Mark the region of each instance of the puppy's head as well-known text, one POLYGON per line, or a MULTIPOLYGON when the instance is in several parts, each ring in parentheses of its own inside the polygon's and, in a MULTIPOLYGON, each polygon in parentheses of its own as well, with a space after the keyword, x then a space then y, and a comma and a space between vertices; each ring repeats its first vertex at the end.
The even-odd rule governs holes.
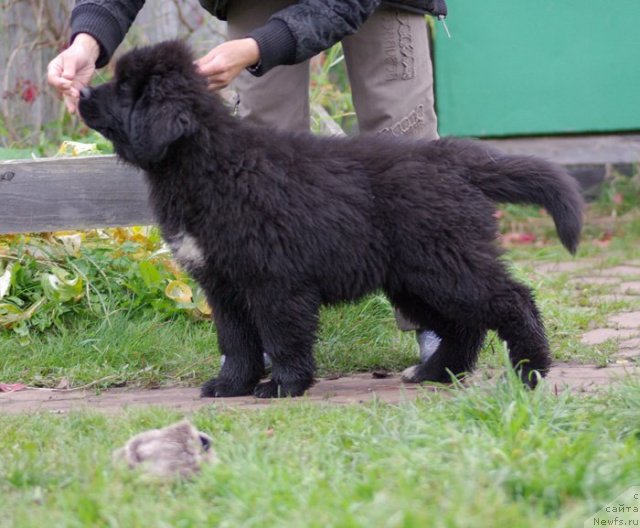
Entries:
POLYGON ((98 131, 113 143, 116 154, 126 161, 145 169, 155 163, 161 163, 172 144, 193 134, 198 128, 195 103, 206 88, 206 82, 195 70, 192 56, 186 45, 178 41, 170 41, 153 46, 136 49, 124 55, 116 64, 115 75, 112 81, 93 88, 84 88, 81 92, 79 111, 82 118, 88 126, 98 131))

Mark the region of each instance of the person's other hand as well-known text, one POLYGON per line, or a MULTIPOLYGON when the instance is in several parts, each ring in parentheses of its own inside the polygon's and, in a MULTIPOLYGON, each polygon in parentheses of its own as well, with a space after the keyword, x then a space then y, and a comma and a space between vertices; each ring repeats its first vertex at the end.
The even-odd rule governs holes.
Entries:
POLYGON ((260 52, 257 42, 252 38, 243 38, 245 39, 230 40, 214 48, 203 57, 195 61, 200 73, 207 78, 209 90, 218 90, 225 87, 230 84, 233 79, 247 67, 257 64, 260 59, 260 52))
POLYGON ((100 52, 99 43, 91 36, 81 32, 76 37, 70 47, 63 51, 49 63, 47 70, 47 81, 64 99, 68 111, 72 113, 76 112, 80 90, 88 85, 95 71, 95 64, 100 52))

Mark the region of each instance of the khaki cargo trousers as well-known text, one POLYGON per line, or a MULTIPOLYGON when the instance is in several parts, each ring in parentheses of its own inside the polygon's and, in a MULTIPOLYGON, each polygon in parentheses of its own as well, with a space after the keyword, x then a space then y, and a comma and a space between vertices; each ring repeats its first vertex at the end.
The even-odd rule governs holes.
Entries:
MULTIPOLYGON (((344 38, 342 44, 360 134, 388 134, 415 138, 434 139, 438 137, 433 91, 433 76, 427 25, 423 15, 382 6, 374 12, 356 34, 344 38)), ((259 78, 244 70, 236 79, 233 86, 238 94, 239 102, 238 109, 239 115, 256 123, 296 131, 308 131, 310 126, 309 84, 310 69, 308 60, 295 65, 275 67, 259 78)), ((273 13, 295 3, 291 0, 234 0, 229 3, 228 16, 228 35, 230 39, 242 38, 250 31, 264 24, 273 13)), ((417 329, 397 313, 398 325, 403 330, 417 329)))

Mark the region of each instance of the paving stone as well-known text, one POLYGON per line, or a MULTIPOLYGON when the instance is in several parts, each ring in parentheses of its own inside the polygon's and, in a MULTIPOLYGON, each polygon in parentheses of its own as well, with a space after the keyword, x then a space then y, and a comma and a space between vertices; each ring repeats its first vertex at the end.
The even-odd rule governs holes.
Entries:
POLYGON ((630 359, 635 361, 640 359, 640 348, 630 348, 628 349, 624 349, 619 351, 615 356, 616 358, 620 358, 628 360, 630 359))
POLYGON ((627 278, 636 277, 640 277, 640 267, 625 265, 620 265, 614 267, 608 268, 604 268, 598 271, 600 276, 613 277, 627 278))
POLYGON ((640 311, 633 312, 625 312, 609 317, 608 322, 611 324, 615 325, 619 328, 634 328, 640 330, 640 311))
MULTIPOLYGON (((64 413, 79 409, 90 409, 115 414, 120 413, 127 408, 162 406, 188 412, 207 406, 226 407, 237 407, 245 409, 262 409, 273 405, 289 403, 287 399, 282 401, 259 399, 249 396, 230 398, 199 398, 199 388, 172 387, 150 390, 110 389, 97 394, 93 391, 77 390, 27 390, 11 393, 0 393, 0 413, 43 412, 64 413)), ((415 399, 421 392, 441 390, 436 387, 402 383, 398 375, 383 379, 373 378, 371 374, 358 374, 334 379, 320 379, 308 392, 304 400, 325 404, 357 404, 376 400, 391 403, 399 403, 415 399)))
POLYGON ((623 339, 634 337, 640 333, 640 329, 620 329, 620 330, 612 328, 601 328, 587 332, 582 336, 581 341, 583 344, 590 345, 596 345, 604 343, 605 341, 613 339, 619 341, 623 339))
POLYGON ((605 304, 617 302, 629 302, 640 301, 637 296, 620 294, 621 293, 614 293, 612 294, 594 295, 589 298, 591 303, 595 305, 601 304, 605 304))
POLYGON ((590 276, 586 276, 582 277, 570 278, 568 282, 573 284, 585 286, 592 285, 616 285, 620 283, 621 279, 614 277, 590 276))
POLYGON ((598 388, 632 376, 637 377, 640 371, 640 367, 630 361, 625 364, 613 364, 605 368, 601 368, 595 365, 561 364, 557 364, 553 365, 546 379, 545 384, 552 390, 557 391, 569 388, 575 392, 592 392, 598 388))
POLYGON ((593 267, 588 263, 577 261, 564 261, 560 262, 545 262, 541 263, 531 262, 527 263, 532 266, 535 271, 539 273, 567 273, 587 270, 593 267))
POLYGON ((636 364, 636 358, 634 357, 618 357, 618 355, 613 364, 617 366, 635 366, 636 364))
POLYGON ((555 262, 542 262, 534 260, 520 261, 517 263, 524 265, 529 266, 537 272, 542 273, 550 272, 551 273, 562 273, 566 272, 570 273, 579 271, 586 272, 592 269, 601 267, 603 262, 602 258, 596 257, 585 257, 583 258, 576 258, 572 260, 568 260, 555 262))
POLYGON ((640 354, 640 337, 637 338, 627 339, 620 342, 619 345, 619 349, 621 350, 632 349, 637 349, 637 353, 640 354))
POLYGON ((640 294, 640 281, 633 281, 631 282, 624 282, 619 286, 619 290, 627 294, 640 294))
MULTIPOLYGON (((170 387, 151 390, 113 389, 97 392, 86 390, 61 390, 35 389, 9 393, 0 393, 0 413, 9 414, 40 412, 59 414, 88 409, 113 415, 123 413, 126 409, 158 406, 174 409, 182 413, 189 413, 204 407, 252 409, 261 409, 278 405, 285 406, 291 404, 291 400, 260 400, 250 396, 231 398, 199 398, 199 388, 170 387)), ((397 374, 380 380, 369 374, 357 374, 333 379, 320 379, 301 400, 322 405, 342 405, 367 403, 375 400, 395 404, 413 400, 430 392, 443 391, 446 395, 452 389, 426 385, 403 384, 397 374)), ((552 366, 542 390, 550 390, 556 393, 566 389, 576 392, 592 392, 630 376, 638 377, 640 369, 633 360, 621 358, 619 363, 603 368, 593 365, 559 363, 552 366)), ((475 376, 483 376, 490 373, 482 369, 475 376)), ((475 384, 494 383, 493 379, 475 384)), ((497 378, 501 377, 503 373, 497 373, 497 378)))

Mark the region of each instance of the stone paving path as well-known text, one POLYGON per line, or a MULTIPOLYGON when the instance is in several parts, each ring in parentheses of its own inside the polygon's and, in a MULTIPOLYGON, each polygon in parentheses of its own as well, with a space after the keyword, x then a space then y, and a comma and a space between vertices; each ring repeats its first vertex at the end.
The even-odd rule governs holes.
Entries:
MULTIPOLYGON (((564 273, 568 276, 568 287, 596 289, 597 293, 588 295, 589 304, 624 302, 632 308, 611 314, 604 325, 590 329, 582 337, 582 343, 596 347, 613 341, 616 351, 607 366, 572 363, 555 363, 545 383, 546 390, 560 391, 569 388, 577 392, 592 392, 629 376, 640 377, 640 259, 610 266, 597 259, 581 259, 575 261, 555 263, 530 263, 535 273, 542 274, 564 273)), ((251 409, 274 405, 289 404, 286 400, 277 402, 246 397, 211 400, 198 398, 198 388, 175 387, 152 390, 111 389, 98 394, 90 390, 57 390, 37 389, 0 394, 0 413, 17 413, 39 411, 58 413, 90 408, 112 414, 120 412, 125 408, 161 405, 183 411, 191 411, 206 405, 251 409)), ((444 391, 448 389, 403 384, 397 375, 381 378, 368 374, 359 374, 331 379, 322 379, 304 396, 308 401, 330 404, 350 404, 371 401, 374 397, 383 402, 396 403, 413 399, 428 391, 444 391)), ((479 370, 469 383, 486 383, 487 373, 479 370)))
POLYGON ((628 363, 640 361, 640 260, 609 267, 598 265, 584 271, 569 281, 576 286, 601 285, 607 287, 607 293, 596 295, 591 298, 592 303, 611 303, 619 301, 626 301, 638 309, 617 313, 610 315, 604 326, 590 330, 582 336, 582 343, 595 346, 600 345, 609 340, 614 340, 617 344, 616 363, 628 363))

